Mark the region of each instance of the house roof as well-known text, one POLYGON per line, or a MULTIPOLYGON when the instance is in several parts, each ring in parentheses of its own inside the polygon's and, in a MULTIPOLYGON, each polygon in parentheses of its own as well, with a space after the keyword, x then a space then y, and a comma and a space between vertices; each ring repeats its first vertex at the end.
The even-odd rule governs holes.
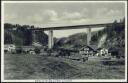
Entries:
POLYGON ((8 46, 13 45, 15 44, 4 44, 4 46, 8 46))
POLYGON ((90 47, 94 50, 96 51, 98 48, 96 45, 89 45, 89 47, 90 47))
POLYGON ((87 47, 93 50, 94 51, 98 50, 97 49, 97 46, 95 45, 88 45, 90 46, 86 45, 85 46, 84 44, 80 50, 84 48, 85 47, 87 47))
POLYGON ((36 46, 41 47, 43 45, 39 42, 34 42, 33 41, 32 46, 36 46))
POLYGON ((8 48, 10 47, 13 48, 11 47, 15 48, 15 45, 13 44, 6 44, 5 43, 4 48, 8 48))
POLYGON ((16 46, 17 50, 19 48, 27 49, 34 48, 33 46, 16 46))
POLYGON ((99 48, 96 50, 100 50, 104 48, 99 48))

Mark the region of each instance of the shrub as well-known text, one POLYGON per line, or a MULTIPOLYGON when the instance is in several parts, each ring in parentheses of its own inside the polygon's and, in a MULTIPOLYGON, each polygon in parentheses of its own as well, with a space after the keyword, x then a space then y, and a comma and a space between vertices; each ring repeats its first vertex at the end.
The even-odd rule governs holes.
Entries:
POLYGON ((21 54, 22 53, 22 49, 20 49, 22 48, 18 49, 17 48, 16 53, 21 54))
POLYGON ((8 51, 9 50, 4 50, 4 53, 7 53, 8 51))
POLYGON ((39 48, 35 48, 35 50, 34 50, 36 54, 39 54, 40 53, 40 49, 39 48))
POLYGON ((125 63, 125 61, 123 60, 117 60, 113 61, 103 61, 101 62, 105 65, 124 65, 125 63))

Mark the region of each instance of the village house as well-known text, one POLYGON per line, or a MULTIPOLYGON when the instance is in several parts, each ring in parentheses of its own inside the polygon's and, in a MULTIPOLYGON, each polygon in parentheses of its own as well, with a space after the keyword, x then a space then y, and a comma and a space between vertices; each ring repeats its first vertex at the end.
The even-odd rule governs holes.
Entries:
POLYGON ((42 47, 42 44, 39 42, 34 42, 33 41, 32 46, 38 47, 42 47))
POLYGON ((23 46, 21 47, 23 51, 27 52, 31 51, 35 49, 33 46, 23 46))
POLYGON ((17 47, 13 44, 5 44, 4 47, 4 52, 14 53, 16 48, 17 47))
POLYGON ((108 49, 104 48, 100 50, 100 54, 106 56, 108 53, 108 49))
POLYGON ((36 49, 32 46, 16 46, 16 51, 20 51, 26 53, 30 53, 30 51, 34 51, 36 49))
POLYGON ((98 51, 97 56, 105 56, 110 55, 112 54, 108 52, 108 49, 104 48, 100 48, 96 50, 98 51))
POLYGON ((112 58, 111 53, 107 50, 109 49, 103 48, 98 48, 97 51, 98 51, 96 55, 96 57, 97 55, 99 59, 102 60, 111 60, 112 58))
POLYGON ((96 52, 96 46, 92 45, 89 46, 86 45, 82 46, 83 47, 79 50, 79 54, 85 56, 94 56, 96 52))

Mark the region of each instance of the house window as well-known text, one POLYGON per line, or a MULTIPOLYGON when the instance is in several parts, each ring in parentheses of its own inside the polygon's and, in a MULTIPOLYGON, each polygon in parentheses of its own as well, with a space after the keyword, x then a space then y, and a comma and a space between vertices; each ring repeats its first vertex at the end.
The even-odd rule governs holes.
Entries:
POLYGON ((84 50, 89 50, 89 48, 84 48, 84 50))

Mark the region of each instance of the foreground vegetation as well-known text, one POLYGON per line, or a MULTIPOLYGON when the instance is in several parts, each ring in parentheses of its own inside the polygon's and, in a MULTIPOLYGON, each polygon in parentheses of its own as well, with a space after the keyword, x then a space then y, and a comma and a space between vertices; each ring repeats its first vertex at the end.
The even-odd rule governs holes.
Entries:
POLYGON ((61 57, 43 56, 36 55, 22 54, 6 54, 4 55, 5 57, 4 63, 5 67, 5 79, 52 79, 50 78, 57 79, 92 79, 124 79, 125 73, 124 68, 126 66, 122 65, 103 65, 101 62, 97 61, 93 61, 81 62, 73 60, 66 59, 61 57))

